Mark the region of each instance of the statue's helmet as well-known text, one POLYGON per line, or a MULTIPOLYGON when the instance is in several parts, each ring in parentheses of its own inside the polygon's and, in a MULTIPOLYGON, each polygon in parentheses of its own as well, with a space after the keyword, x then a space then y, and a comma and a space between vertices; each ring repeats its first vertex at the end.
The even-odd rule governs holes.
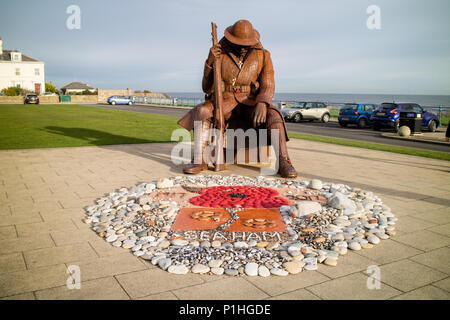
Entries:
POLYGON ((260 37, 259 32, 253 28, 252 24, 247 20, 239 20, 233 25, 225 29, 224 34, 225 38, 231 42, 238 45, 245 46, 251 46, 255 45, 259 43, 260 37))

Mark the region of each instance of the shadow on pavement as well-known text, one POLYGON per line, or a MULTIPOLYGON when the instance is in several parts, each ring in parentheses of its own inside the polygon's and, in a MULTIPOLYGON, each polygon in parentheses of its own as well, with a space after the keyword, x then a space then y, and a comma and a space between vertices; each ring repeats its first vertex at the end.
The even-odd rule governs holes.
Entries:
MULTIPOLYGON (((88 141, 90 146, 98 146, 102 148, 114 151, 118 151, 156 161, 169 167, 171 172, 175 174, 182 174, 182 167, 181 167, 172 163, 170 156, 171 152, 171 146, 163 142, 146 139, 142 139, 113 134, 98 130, 82 128, 72 128, 52 126, 49 126, 45 128, 49 133, 57 134, 83 140, 88 141), (153 146, 158 143, 162 144, 157 148, 158 154, 153 151, 156 148, 152 148, 152 153, 146 145, 151 142, 153 146)), ((152 171, 151 167, 148 171, 152 171)))
POLYGON ((57 134, 65 136, 83 140, 88 141, 89 145, 94 145, 98 146, 116 144, 134 144, 156 142, 151 140, 146 139, 142 139, 136 138, 113 134, 102 131, 90 129, 82 128, 72 128, 53 126, 48 126, 44 128, 50 133, 57 134))

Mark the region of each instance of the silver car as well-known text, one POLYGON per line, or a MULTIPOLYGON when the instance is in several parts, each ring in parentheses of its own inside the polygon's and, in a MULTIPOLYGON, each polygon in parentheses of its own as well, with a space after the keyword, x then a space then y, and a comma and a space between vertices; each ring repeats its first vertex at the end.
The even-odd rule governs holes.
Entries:
POLYGON ((326 123, 330 120, 330 112, 326 104, 321 102, 298 102, 291 105, 281 109, 281 114, 282 113, 286 121, 290 121, 299 122, 303 120, 308 120, 310 121, 319 120, 326 123))

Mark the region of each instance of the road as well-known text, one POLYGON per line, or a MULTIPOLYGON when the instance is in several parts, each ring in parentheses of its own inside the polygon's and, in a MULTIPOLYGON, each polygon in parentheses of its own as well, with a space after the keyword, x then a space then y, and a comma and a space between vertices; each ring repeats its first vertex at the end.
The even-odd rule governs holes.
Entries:
MULTIPOLYGON (((322 123, 318 122, 303 122, 299 123, 287 123, 288 131, 300 133, 318 135, 330 137, 348 139, 392 145, 427 150, 445 152, 450 152, 450 146, 412 141, 406 141, 386 138, 381 136, 380 132, 375 131, 369 128, 367 129, 360 129, 353 127, 341 128, 337 122, 322 123)), ((88 105, 88 106, 111 109, 115 109, 155 114, 181 117, 189 110, 166 107, 158 107, 146 105, 135 105, 131 106, 125 105, 121 105, 111 106, 107 104, 98 104, 96 105, 88 105)))

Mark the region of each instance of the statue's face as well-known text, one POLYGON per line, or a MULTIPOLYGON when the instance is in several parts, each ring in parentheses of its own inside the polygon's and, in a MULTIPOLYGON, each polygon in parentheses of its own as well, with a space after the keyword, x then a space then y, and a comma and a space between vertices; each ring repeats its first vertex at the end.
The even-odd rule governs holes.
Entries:
POLYGON ((251 47, 249 46, 243 46, 235 44, 230 42, 231 44, 231 49, 233 52, 238 53, 242 51, 243 50, 247 50, 251 47))

